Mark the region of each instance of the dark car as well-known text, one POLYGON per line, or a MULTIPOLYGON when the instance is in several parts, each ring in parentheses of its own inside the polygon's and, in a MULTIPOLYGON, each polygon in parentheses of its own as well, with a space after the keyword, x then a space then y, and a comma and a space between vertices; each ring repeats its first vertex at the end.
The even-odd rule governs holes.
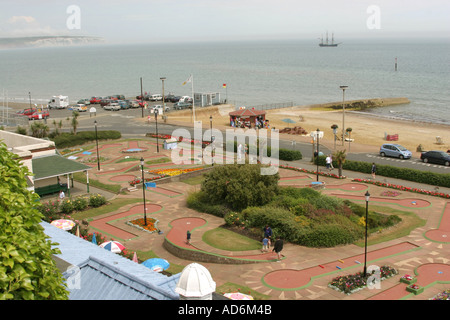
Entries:
POLYGON ((189 103, 183 102, 178 102, 174 104, 173 107, 176 110, 180 110, 190 108, 193 106, 189 103))
POLYGON ((422 153, 420 158, 425 163, 429 163, 442 164, 446 166, 450 166, 450 155, 446 153, 443 151, 427 151, 429 152, 424 152, 422 153))
POLYGON ((172 103, 178 102, 181 97, 180 96, 176 96, 172 94, 168 94, 170 95, 165 96, 165 102, 174 102, 172 103))

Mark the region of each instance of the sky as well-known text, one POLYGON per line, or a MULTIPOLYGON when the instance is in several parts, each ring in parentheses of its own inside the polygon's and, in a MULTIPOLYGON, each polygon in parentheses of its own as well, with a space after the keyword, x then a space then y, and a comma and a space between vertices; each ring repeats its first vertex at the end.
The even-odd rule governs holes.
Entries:
POLYGON ((55 35, 92 36, 101 37, 110 43, 146 43, 264 39, 316 39, 327 32, 334 33, 337 40, 353 38, 394 38, 439 37, 450 38, 450 1, 444 0, 275 0, 101 0, 0 0, 0 37, 18 37, 55 35))

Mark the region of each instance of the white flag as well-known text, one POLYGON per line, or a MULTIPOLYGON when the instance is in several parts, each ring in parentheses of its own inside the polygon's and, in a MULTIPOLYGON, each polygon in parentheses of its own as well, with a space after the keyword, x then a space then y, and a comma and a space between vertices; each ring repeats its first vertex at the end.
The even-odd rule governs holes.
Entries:
POLYGON ((184 82, 183 83, 182 85, 186 85, 184 84, 188 83, 192 81, 192 75, 190 75, 188 79, 184 82))

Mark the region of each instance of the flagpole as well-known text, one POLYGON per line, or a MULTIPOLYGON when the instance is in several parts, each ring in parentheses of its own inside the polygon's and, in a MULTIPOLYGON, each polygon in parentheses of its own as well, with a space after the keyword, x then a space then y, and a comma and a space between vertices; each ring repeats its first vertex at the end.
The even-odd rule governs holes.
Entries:
POLYGON ((194 124, 196 120, 195 115, 195 105, 194 92, 193 79, 193 75, 191 75, 191 84, 192 96, 192 100, 193 114, 193 118, 194 124))

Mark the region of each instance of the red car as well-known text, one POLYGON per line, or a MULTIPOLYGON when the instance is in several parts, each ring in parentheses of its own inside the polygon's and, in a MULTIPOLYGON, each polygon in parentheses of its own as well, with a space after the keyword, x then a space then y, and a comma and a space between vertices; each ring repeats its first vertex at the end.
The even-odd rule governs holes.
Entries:
POLYGON ((29 116, 38 111, 36 108, 27 108, 29 109, 25 109, 17 112, 17 114, 29 116))
POLYGON ((90 99, 90 103, 93 104, 99 104, 101 102, 102 98, 100 97, 93 97, 90 99))
POLYGON ((47 111, 44 111, 40 112, 36 112, 30 115, 28 115, 29 120, 33 120, 46 119, 49 117, 49 112, 47 111))

